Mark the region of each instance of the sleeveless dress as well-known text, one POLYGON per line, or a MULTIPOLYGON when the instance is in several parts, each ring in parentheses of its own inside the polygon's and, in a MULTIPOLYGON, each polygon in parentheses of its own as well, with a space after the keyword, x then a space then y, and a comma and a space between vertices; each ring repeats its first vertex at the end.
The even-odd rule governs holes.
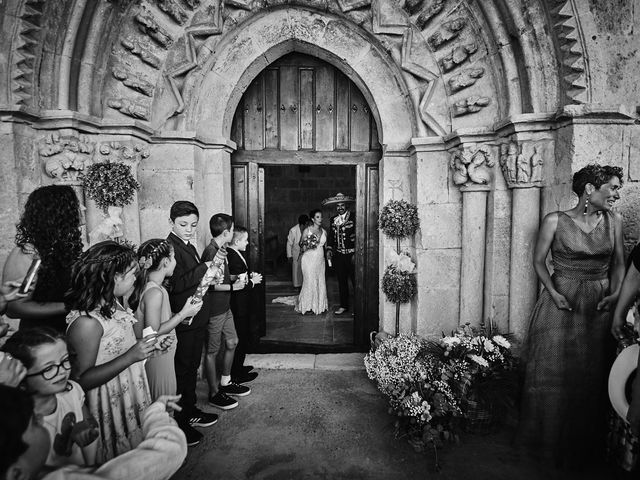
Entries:
POLYGON ((301 265, 303 277, 302 287, 295 308, 296 311, 303 314, 310 311, 316 314, 322 313, 328 309, 328 304, 325 274, 325 265, 324 248, 327 238, 326 233, 323 228, 318 244, 315 249, 308 250, 303 253, 301 259, 301 265))
MULTIPOLYGON (((106 383, 86 392, 87 404, 90 412, 99 424, 101 444, 97 454, 97 462, 101 464, 119 455, 135 448, 143 440, 142 423, 142 413, 151 403, 149 388, 143 362, 136 362, 106 383)), ((98 321, 103 329, 95 365, 104 364, 126 353, 137 342, 132 325, 137 321, 131 311, 116 310, 110 319, 106 318, 96 309, 88 315, 98 321)), ((72 309, 67 316, 67 330, 83 313, 72 309)))
MULTIPOLYGON (((158 343, 168 337, 173 337, 174 341, 167 351, 155 355, 148 358, 145 365, 152 401, 156 400, 163 395, 175 395, 177 390, 174 360, 177 344, 177 338, 174 328, 170 333, 157 336, 158 343)), ((162 296, 162 303, 160 324, 164 323, 169 320, 173 316, 170 305, 169 297, 166 289, 152 281, 148 281, 141 295, 139 305, 135 315, 137 320, 144 325, 144 314, 142 310, 142 300, 147 291, 153 288, 160 289, 162 296)))
POLYGON ((596 310, 598 302, 609 293, 609 267, 614 249, 614 224, 611 214, 605 212, 597 226, 589 233, 584 232, 567 214, 559 211, 557 227, 551 248, 554 271, 552 278, 557 291, 567 299, 573 311, 561 310, 556 307, 548 291, 543 290, 532 313, 523 355, 525 378, 517 442, 560 467, 579 468, 604 459, 608 397, 606 389, 608 373, 612 358, 613 341, 610 334, 610 312, 596 310))

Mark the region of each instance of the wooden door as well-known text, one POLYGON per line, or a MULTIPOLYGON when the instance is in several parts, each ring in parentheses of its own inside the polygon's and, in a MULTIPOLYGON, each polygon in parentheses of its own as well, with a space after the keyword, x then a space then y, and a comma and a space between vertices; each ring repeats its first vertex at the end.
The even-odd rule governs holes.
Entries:
POLYGON ((379 237, 377 226, 378 219, 379 177, 378 165, 358 164, 356 171, 356 182, 357 188, 356 199, 356 272, 355 307, 356 320, 354 324, 354 339, 356 344, 366 346, 369 341, 369 332, 378 329, 379 323, 379 293, 378 282, 379 276, 378 267, 379 259, 378 255, 379 237))
MULTIPOLYGON (((249 233, 248 260, 251 271, 264 272, 264 170, 253 161, 243 165, 233 165, 232 169, 234 198, 233 211, 235 224, 245 226, 249 233)), ((251 322, 251 336, 250 345, 255 346, 259 341, 259 337, 266 335, 265 296, 265 283, 260 287, 254 289, 252 301, 256 307, 252 309, 251 322)))

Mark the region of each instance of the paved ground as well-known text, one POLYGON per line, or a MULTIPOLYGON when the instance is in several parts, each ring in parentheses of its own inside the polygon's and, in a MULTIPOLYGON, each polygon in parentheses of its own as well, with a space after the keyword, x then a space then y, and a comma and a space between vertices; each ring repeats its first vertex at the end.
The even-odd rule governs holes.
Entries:
MULTIPOLYGON (((381 480, 434 478, 440 480, 547 480, 553 477, 532 463, 523 460, 510 448, 508 432, 487 436, 464 436, 461 445, 453 445, 439 452, 442 470, 435 473, 431 454, 414 452, 408 443, 393 438, 393 417, 388 414, 386 402, 362 369, 361 354, 338 355, 270 355, 250 356, 248 362, 259 367, 260 376, 252 383, 253 393, 240 400, 240 406, 232 411, 222 413, 218 425, 202 430, 206 437, 200 445, 191 449, 185 465, 173 478, 201 480, 219 479, 284 480, 290 479, 381 480)), ((604 480, 615 477, 603 471, 574 476, 583 480, 604 480)), ((204 385, 200 385, 202 395, 204 399, 204 385)), ((573 477, 562 475, 565 480, 573 477)))

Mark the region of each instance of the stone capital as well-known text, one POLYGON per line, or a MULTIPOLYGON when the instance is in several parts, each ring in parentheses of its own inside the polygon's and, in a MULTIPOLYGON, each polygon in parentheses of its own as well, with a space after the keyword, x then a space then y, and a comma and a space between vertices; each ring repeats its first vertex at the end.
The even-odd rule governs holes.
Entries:
POLYGON ((85 167, 91 159, 94 150, 95 144, 82 135, 61 135, 58 133, 52 133, 41 139, 38 145, 38 153, 42 163, 46 175, 55 180, 54 183, 60 184, 81 185, 85 167))
POLYGON ((475 142, 461 144, 458 147, 450 151, 450 157, 449 166, 451 170, 453 183, 457 185, 467 187, 467 192, 471 186, 482 186, 490 189, 493 177, 492 168, 495 164, 491 151, 491 147, 487 144, 478 146, 475 142))
POLYGON ((500 168, 507 184, 508 188, 540 188, 542 185, 543 169, 545 161, 542 144, 531 142, 526 142, 517 143, 514 139, 500 144, 500 155, 499 160, 500 168))
MULTIPOLYGON (((127 143, 122 143, 115 141, 101 143, 96 156, 96 161, 127 163, 134 167, 142 160, 149 157, 150 153, 149 148, 146 144, 140 143, 131 144, 127 143)), ((135 168, 133 170, 135 173, 135 168)))

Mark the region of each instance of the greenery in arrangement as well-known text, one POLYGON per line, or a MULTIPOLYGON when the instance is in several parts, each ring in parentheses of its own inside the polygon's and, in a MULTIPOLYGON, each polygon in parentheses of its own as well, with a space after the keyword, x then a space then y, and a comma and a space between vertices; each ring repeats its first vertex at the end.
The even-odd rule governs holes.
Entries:
POLYGON ((385 294, 388 300, 393 303, 407 303, 414 297, 417 292, 417 282, 415 274, 402 270, 395 265, 389 265, 385 270, 382 279, 382 290, 385 294))
POLYGON ((398 417, 395 423, 396 436, 406 438, 417 449, 423 449, 427 446, 437 447, 448 441, 457 441, 462 428, 476 421, 478 405, 482 406, 484 411, 488 409, 494 426, 504 416, 505 408, 514 400, 516 361, 512 353, 510 342, 503 335, 493 335, 483 327, 476 329, 466 325, 449 335, 437 340, 426 340, 414 334, 400 334, 394 337, 389 336, 367 354, 364 361, 368 376, 377 383, 378 388, 388 397, 391 413, 398 417))
POLYGON ((135 192, 141 187, 132 174, 130 166, 123 163, 113 162, 99 162, 89 166, 84 175, 84 184, 85 192, 89 197, 95 201, 99 208, 106 211, 109 206, 122 207, 131 203, 134 197, 135 192))
POLYGON ((402 200, 391 200, 383 207, 379 217, 379 229, 383 231, 387 236, 394 238, 402 238, 411 236, 415 234, 420 225, 417 206, 402 200))

